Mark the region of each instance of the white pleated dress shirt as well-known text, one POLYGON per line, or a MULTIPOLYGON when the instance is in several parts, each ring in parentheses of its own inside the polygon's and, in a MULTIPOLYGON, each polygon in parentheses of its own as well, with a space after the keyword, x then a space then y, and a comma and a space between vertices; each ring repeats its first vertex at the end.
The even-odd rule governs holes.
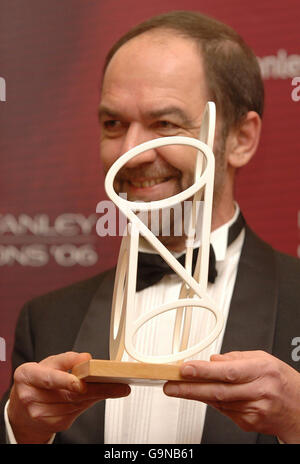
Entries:
MULTIPOLYGON (((142 386, 132 385, 129 397, 119 399, 110 399, 106 401, 105 418, 105 444, 196 444, 201 442, 206 409, 206 405, 199 401, 180 399, 166 396, 163 392, 162 385, 156 386, 142 386)), ((244 238, 244 229, 231 245, 227 248, 228 229, 240 213, 237 206, 236 211, 232 219, 211 234, 211 242, 215 252, 218 275, 214 284, 208 284, 208 293, 222 313, 224 320, 224 326, 222 332, 214 342, 193 359, 209 360, 212 354, 220 353, 225 328, 236 277, 237 269, 244 238)), ((136 335, 136 346, 139 352, 149 355, 159 355, 170 354, 175 316, 175 311, 169 311, 150 320, 136 335)), ((166 276, 158 283, 137 293, 136 298, 136 316, 178 298, 182 282, 176 274, 166 276)), ((215 324, 215 317, 210 311, 201 309, 193 309, 192 323, 190 335, 190 347, 209 335, 215 324)), ((123 357, 123 361, 133 361, 126 353, 123 357)))

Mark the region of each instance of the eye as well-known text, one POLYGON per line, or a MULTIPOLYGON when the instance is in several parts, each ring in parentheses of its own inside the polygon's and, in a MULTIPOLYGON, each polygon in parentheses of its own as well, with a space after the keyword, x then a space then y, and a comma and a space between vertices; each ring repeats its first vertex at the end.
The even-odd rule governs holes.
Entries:
POLYGON ((105 129, 109 131, 111 130, 113 131, 120 128, 121 126, 121 122, 117 120, 113 120, 113 119, 111 120, 106 120, 102 122, 102 124, 105 129))
POLYGON ((104 136, 111 138, 122 136, 122 135, 126 129, 126 124, 119 120, 113 119, 105 119, 101 121, 101 125, 103 132, 104 136))
POLYGON ((159 133, 168 134, 172 134, 178 131, 179 127, 178 125, 170 121, 166 120, 158 120, 160 121, 156 121, 153 125, 153 128, 159 133))
POLYGON ((158 127, 160 127, 164 129, 167 129, 177 127, 176 124, 172 123, 171 122, 166 120, 161 120, 163 121, 159 121, 156 123, 158 127))

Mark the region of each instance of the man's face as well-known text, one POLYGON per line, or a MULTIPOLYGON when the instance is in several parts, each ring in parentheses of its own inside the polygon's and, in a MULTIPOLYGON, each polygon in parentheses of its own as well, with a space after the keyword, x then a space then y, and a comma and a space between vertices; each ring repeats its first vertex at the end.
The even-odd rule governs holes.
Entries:
MULTIPOLYGON (((112 59, 105 74, 100 105, 101 141, 101 156, 105 173, 110 168, 117 158, 135 146, 145 141, 164 136, 186 136, 198 138, 203 112, 208 99, 203 68, 197 46, 192 40, 178 37, 172 33, 164 31, 156 31, 146 33, 129 41, 118 50, 112 59)), ((196 152, 193 148, 181 146, 171 146, 148 151, 129 161, 119 173, 115 187, 118 193, 126 193, 129 200, 152 201, 169 197, 184 190, 193 183, 196 152)))

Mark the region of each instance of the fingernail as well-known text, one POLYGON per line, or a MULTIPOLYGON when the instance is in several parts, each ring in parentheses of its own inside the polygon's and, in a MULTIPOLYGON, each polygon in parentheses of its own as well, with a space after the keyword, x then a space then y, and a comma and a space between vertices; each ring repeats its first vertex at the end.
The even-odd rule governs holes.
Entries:
POLYGON ((84 383, 78 380, 79 381, 73 381, 71 384, 71 390, 77 393, 81 393, 85 391, 86 388, 84 383))
POLYGON ((182 375, 185 377, 195 377, 196 375, 196 370, 192 365, 188 365, 184 367, 183 367, 182 371, 182 375))
POLYGON ((165 385, 164 391, 166 395, 171 396, 177 396, 179 394, 179 390, 178 386, 174 384, 169 384, 171 385, 165 385))

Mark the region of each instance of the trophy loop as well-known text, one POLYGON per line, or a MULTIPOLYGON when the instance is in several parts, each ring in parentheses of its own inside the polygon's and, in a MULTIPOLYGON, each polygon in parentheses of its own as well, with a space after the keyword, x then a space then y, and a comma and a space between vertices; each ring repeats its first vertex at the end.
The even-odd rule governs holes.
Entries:
POLYGON ((196 354, 212 343, 219 334, 223 325, 222 314, 214 308, 213 302, 209 300, 206 294, 207 287, 209 254, 214 172, 214 156, 212 150, 215 126, 215 105, 209 101, 204 115, 200 133, 200 140, 189 137, 176 136, 159 138, 140 144, 127 152, 116 161, 107 173, 105 181, 105 188, 109 197, 119 208, 129 221, 125 236, 122 241, 116 275, 112 308, 110 343, 110 356, 112 360, 120 361, 125 349, 129 356, 138 361, 143 362, 159 363, 164 362, 168 363, 181 361, 196 354), (145 151, 168 145, 182 145, 194 147, 198 150, 197 154, 194 183, 185 190, 171 197, 161 200, 144 203, 129 201, 119 196, 113 188, 115 178, 118 172, 127 162, 145 151), (138 249, 140 235, 144 237, 154 249, 173 269, 183 281, 179 297, 176 301, 153 309, 136 320, 134 318, 138 249), (173 206, 186 200, 193 197, 192 211, 188 230, 186 260, 184 268, 134 212, 138 211, 151 211, 173 206), (176 317, 173 335, 173 353, 167 356, 146 356, 136 350, 134 346, 133 339, 137 332, 146 322, 164 312, 176 309, 176 317), (216 322, 212 332, 203 340, 188 349, 188 342, 191 320, 191 307, 209 311, 214 314, 216 322), (202 199, 203 209, 201 240, 194 276, 191 275, 191 262, 198 217, 197 206, 202 199))

